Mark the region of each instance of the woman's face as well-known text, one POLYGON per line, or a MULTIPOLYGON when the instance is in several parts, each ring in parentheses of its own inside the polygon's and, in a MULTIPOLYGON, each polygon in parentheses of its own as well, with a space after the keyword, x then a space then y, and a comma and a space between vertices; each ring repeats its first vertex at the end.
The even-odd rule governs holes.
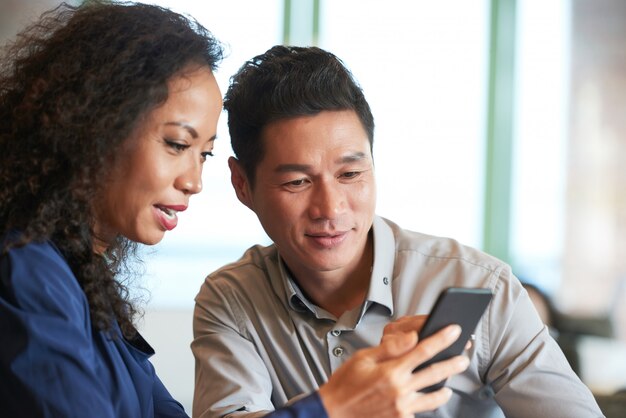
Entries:
POLYGON ((114 158, 115 162, 110 171, 101 195, 96 200, 96 218, 95 233, 98 241, 103 243, 101 250, 117 236, 121 235, 133 241, 151 245, 159 242, 167 231, 176 228, 179 213, 187 209, 190 197, 202 190, 201 174, 204 161, 211 153, 216 135, 217 122, 222 108, 221 92, 209 67, 199 67, 173 77, 168 84, 169 95, 165 103, 151 112, 141 121, 114 158))

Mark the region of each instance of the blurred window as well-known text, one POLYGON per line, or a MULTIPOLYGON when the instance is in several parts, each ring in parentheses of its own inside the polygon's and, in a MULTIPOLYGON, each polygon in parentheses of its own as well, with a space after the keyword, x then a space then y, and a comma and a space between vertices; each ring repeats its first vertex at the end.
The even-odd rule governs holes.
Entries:
MULTIPOLYGON (((362 86, 374 113, 376 128, 374 152, 378 186, 378 213, 408 228, 428 233, 451 236, 469 245, 479 246, 481 237, 485 102, 488 23, 488 1, 421 2, 357 0, 321 2, 319 45, 341 57, 362 86)), ((254 214, 237 201, 230 183, 226 159, 231 152, 224 114, 220 122, 214 157, 205 166, 203 193, 192 198, 190 208, 181 216, 178 228, 144 256, 146 273, 144 285, 151 293, 150 306, 190 307, 204 277, 223 264, 238 259, 246 248, 256 243, 269 243, 254 214)), ((177 0, 156 2, 192 15, 229 46, 230 53, 216 75, 224 93, 229 78, 244 61, 283 41, 283 2, 229 1, 198 2, 177 0)))
MULTIPOLYGON (((225 113, 220 118, 214 152, 215 156, 208 159, 204 166, 203 179, 203 192, 191 198, 189 209, 180 216, 177 228, 166 236, 158 246, 143 249, 143 256, 145 276, 141 278, 142 286, 148 290, 150 308, 192 308, 195 297, 206 275, 227 263, 237 260, 247 248, 257 243, 268 244, 269 240, 259 224, 255 215, 238 201, 230 184, 230 172, 227 165, 227 158, 232 154, 225 113)), ((229 79, 246 60, 281 42, 282 36, 283 0, 228 0, 204 2, 188 0, 160 0, 146 2, 163 6, 195 18, 225 44, 227 55, 215 74, 222 93, 226 91, 229 79)))

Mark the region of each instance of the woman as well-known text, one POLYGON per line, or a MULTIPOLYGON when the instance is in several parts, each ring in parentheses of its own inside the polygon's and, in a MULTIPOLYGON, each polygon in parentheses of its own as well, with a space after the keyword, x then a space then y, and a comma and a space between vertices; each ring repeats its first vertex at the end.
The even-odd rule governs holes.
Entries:
MULTIPOLYGON (((202 165, 212 151, 222 100, 213 73, 222 56, 221 46, 206 29, 193 20, 156 6, 90 2, 78 8, 62 5, 21 34, 6 51, 0 74, 0 335, 0 397, 3 414, 13 417, 161 417, 188 416, 159 381, 148 359, 153 351, 133 327, 136 309, 129 299, 127 288, 116 279, 138 243, 151 245, 160 242, 165 232, 176 228, 178 213, 187 209, 190 197, 201 190, 202 165)), ((441 405, 450 394, 445 391, 419 396, 416 391, 464 369, 467 362, 451 359, 423 373, 411 374, 412 368, 455 340, 454 328, 416 345, 415 333, 392 335, 379 347, 360 352, 317 392, 270 416, 352 417, 363 416, 405 416, 441 405)))

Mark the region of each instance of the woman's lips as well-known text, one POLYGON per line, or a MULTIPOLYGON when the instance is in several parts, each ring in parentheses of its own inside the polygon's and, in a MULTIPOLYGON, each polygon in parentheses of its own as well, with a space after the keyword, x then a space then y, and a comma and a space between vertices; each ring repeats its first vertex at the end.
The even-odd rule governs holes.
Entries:
POLYGON ((180 211, 183 211, 188 207, 181 205, 170 206, 158 205, 153 206, 155 215, 158 221, 162 228, 169 231, 174 229, 177 225, 178 221, 177 213, 180 211))

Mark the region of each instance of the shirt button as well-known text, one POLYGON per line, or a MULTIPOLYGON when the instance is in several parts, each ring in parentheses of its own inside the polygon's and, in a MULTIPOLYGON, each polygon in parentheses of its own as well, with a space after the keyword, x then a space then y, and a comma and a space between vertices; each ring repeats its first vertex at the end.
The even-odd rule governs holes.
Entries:
POLYGON ((389 283, 389 279, 386 277, 383 278, 383 283, 386 285, 390 284, 389 283))
POLYGON ((482 400, 484 400, 492 398, 495 396, 495 392, 491 385, 485 385, 478 393, 478 398, 482 400))
POLYGON ((341 332, 340 330, 332 330, 331 333, 332 336, 336 337, 340 336, 341 332))
POLYGON ((344 355, 345 349, 342 347, 340 346, 338 346, 333 349, 333 355, 336 357, 340 357, 344 355))

